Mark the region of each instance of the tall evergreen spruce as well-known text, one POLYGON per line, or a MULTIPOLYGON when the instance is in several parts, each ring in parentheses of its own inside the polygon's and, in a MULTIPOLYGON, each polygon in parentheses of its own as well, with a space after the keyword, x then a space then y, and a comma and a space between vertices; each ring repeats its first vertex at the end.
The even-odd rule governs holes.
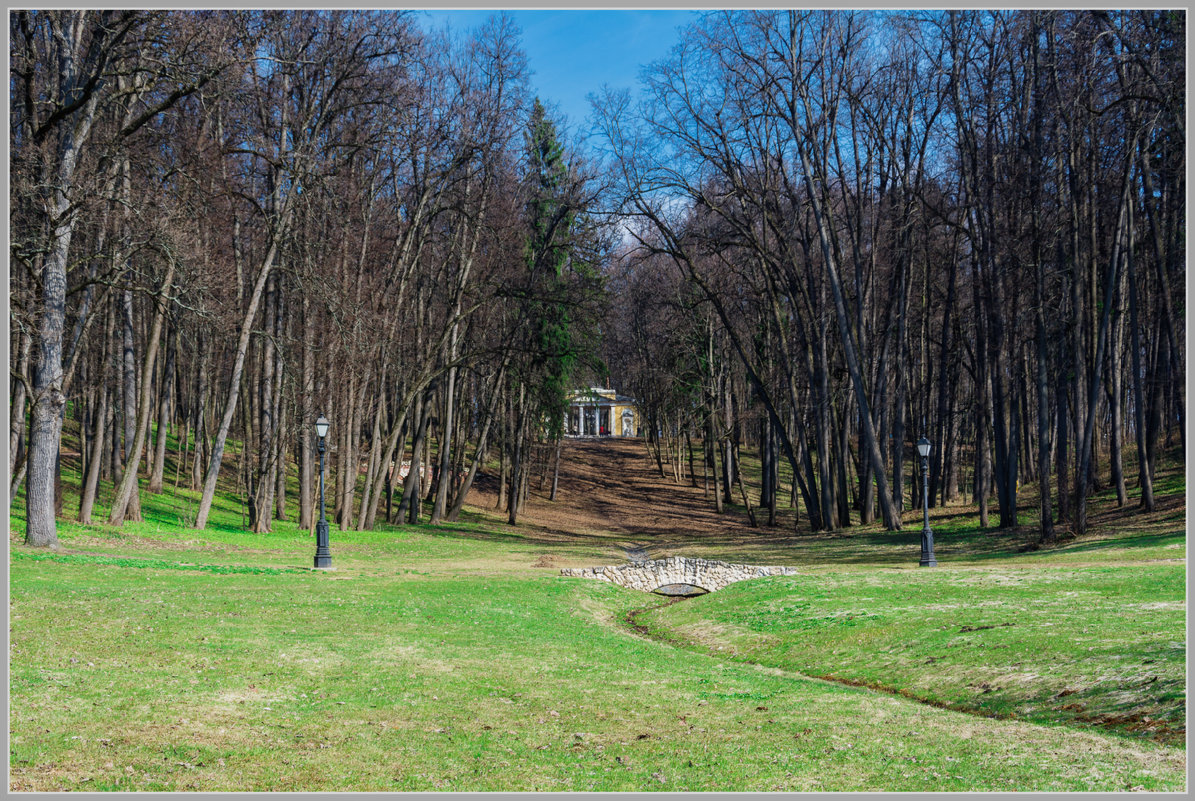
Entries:
POLYGON ((535 398, 548 423, 547 438, 555 442, 562 434, 567 390, 577 358, 569 311, 564 297, 568 287, 564 273, 569 261, 572 230, 576 214, 565 193, 568 170, 554 124, 548 117, 541 102, 536 97, 526 132, 528 196, 525 209, 528 229, 525 255, 535 299, 531 305, 531 318, 536 337, 535 345, 540 357, 535 368, 539 375, 532 380, 535 398))

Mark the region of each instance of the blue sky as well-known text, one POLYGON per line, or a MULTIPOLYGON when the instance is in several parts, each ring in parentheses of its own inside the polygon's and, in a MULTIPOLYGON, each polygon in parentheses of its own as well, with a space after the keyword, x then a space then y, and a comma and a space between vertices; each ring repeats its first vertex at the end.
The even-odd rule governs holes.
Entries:
MULTIPOLYGON (((586 96, 606 85, 616 88, 633 88, 637 86, 640 67, 667 55, 678 39, 678 28, 693 19, 695 11, 587 10, 507 10, 523 33, 522 41, 532 73, 530 84, 546 105, 554 104, 567 119, 569 128, 587 130, 585 122, 591 110, 586 96)), ((446 23, 459 33, 475 28, 497 9, 429 11, 420 12, 421 26, 439 28, 446 23)))

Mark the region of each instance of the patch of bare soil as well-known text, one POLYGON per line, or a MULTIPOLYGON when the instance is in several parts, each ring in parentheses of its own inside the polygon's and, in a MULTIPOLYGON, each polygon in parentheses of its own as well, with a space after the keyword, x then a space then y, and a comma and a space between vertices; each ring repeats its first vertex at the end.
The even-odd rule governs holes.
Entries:
MULTIPOLYGON (((720 516, 714 511, 712 496, 707 497, 701 486, 693 487, 690 482, 679 485, 670 477, 661 477, 642 440, 566 440, 563 445, 557 499, 549 502, 551 475, 547 474, 541 490, 538 476, 532 476, 528 501, 519 518, 520 526, 581 536, 610 532, 623 547, 641 547, 656 550, 685 540, 760 537, 761 529, 751 529, 745 516, 731 511, 720 516)), ((497 480, 492 476, 483 481, 479 479, 469 499, 474 505, 493 511, 497 498, 497 480)))

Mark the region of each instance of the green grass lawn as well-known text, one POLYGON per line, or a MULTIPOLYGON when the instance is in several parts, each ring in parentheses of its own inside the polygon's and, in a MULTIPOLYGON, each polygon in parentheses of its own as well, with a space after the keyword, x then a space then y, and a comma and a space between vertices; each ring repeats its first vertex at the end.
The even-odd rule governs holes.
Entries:
POLYGON ((714 594, 639 616, 638 622, 686 645, 804 674, 854 682, 957 708, 1000 717, 1099 726, 1182 745, 1185 731, 1185 567, 1180 563, 1122 567, 899 570, 829 573, 736 584, 714 594))
POLYGON ((236 504, 222 496, 208 532, 189 531, 170 519, 177 497, 143 497, 146 520, 120 529, 62 523, 57 553, 22 546, 23 508, 13 506, 10 530, 10 790, 218 790, 927 791, 1097 791, 1184 790, 1185 534, 1168 509, 1135 528, 1107 529, 1052 549, 1021 554, 1022 535, 981 532, 952 509, 937 512, 939 569, 916 569, 916 532, 863 531, 694 545, 694 555, 799 566, 802 575, 761 579, 659 609, 660 598, 534 566, 545 555, 557 566, 610 563, 610 550, 599 537, 547 542, 477 513, 460 525, 332 533, 333 572, 309 571, 315 542, 289 522, 262 536, 242 532, 236 504), (627 624, 628 615, 668 641, 639 636, 627 624))
MULTIPOLYGON (((555 790, 1009 789, 1062 790, 1180 789, 1184 757, 1177 748, 1097 732, 981 718, 904 699, 679 649, 631 635, 615 622, 646 599, 634 591, 531 569, 457 575, 442 557, 420 557, 434 532, 418 532, 382 563, 346 565, 334 572, 229 573, 100 562, 13 559, 11 767, 14 786, 22 789, 555 790)), ((852 641, 839 646, 859 660, 870 645, 852 641)), ((762 580, 755 587, 782 591, 784 580, 762 580)), ((490 549, 498 565, 508 556, 497 542, 490 549)))

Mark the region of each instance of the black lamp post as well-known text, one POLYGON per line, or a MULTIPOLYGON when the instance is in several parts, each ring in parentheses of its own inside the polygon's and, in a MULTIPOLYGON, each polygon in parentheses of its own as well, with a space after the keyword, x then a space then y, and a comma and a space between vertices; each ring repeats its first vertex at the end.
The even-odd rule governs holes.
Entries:
POLYGON ((922 460, 924 525, 922 529, 920 566, 937 566, 933 548, 933 534, 928 521, 928 458, 931 448, 931 442, 924 436, 917 442, 917 448, 922 460))
POLYGON ((324 467, 325 441, 329 428, 329 422, 321 413, 315 423, 315 428, 318 438, 318 449, 320 457, 320 517, 316 527, 317 550, 314 559, 314 568, 332 568, 332 563, 329 546, 329 526, 325 516, 324 497, 324 467))

